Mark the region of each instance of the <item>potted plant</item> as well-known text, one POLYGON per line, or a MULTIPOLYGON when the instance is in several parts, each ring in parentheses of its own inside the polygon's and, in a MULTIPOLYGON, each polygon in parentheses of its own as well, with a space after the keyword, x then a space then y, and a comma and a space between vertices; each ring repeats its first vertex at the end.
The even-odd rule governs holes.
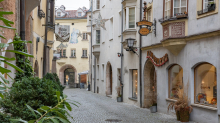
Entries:
POLYGON ((121 86, 117 86, 116 88, 117 96, 117 102, 122 102, 122 99, 120 91, 121 91, 121 86))
POLYGON ((184 88, 182 88, 178 87, 177 90, 177 94, 179 98, 178 98, 176 102, 173 102, 169 103, 168 107, 168 111, 174 109, 176 113, 177 120, 183 122, 189 122, 189 118, 191 111, 192 113, 193 108, 190 106, 189 105, 188 91, 189 83, 187 83, 187 89, 185 94, 184 88))

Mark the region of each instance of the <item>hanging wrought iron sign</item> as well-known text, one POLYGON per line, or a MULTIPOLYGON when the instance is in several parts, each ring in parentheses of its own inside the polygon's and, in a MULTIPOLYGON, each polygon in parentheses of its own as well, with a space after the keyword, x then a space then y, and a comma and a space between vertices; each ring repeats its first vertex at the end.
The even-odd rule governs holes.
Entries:
POLYGON ((151 51, 147 51, 147 58, 149 58, 154 65, 159 67, 160 66, 164 65, 165 63, 169 61, 168 56, 168 54, 166 54, 161 58, 159 58, 155 57, 155 56, 151 51))
POLYGON ((55 32, 56 40, 62 42, 69 42, 70 34, 70 26, 66 25, 55 25, 55 32))

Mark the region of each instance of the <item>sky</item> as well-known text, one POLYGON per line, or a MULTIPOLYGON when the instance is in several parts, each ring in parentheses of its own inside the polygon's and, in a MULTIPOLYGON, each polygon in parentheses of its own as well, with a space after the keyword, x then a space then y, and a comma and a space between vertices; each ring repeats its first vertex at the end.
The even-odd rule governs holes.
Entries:
POLYGON ((89 6, 89 0, 56 0, 55 3, 56 1, 55 5, 57 9, 58 8, 62 5, 64 5, 66 8, 66 10, 77 10, 80 6, 82 8, 84 5, 87 9, 91 8, 89 6))

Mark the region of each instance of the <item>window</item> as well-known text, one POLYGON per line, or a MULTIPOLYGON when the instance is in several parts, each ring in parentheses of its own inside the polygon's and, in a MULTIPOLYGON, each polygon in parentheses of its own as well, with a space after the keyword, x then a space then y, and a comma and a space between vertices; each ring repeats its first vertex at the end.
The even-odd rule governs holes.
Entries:
POLYGON ((83 40, 87 40, 87 33, 83 33, 83 40))
POLYGON ((148 14, 147 12, 148 17, 147 15, 148 21, 152 22, 150 21, 152 21, 151 18, 151 10, 148 10, 148 14))
POLYGON ((96 30, 96 44, 100 44, 100 30, 96 30))
POLYGON ((176 65, 172 66, 169 70, 169 98, 176 99, 174 98, 178 99, 179 98, 177 94, 177 89, 180 88, 182 89, 183 85, 183 71, 182 67, 178 65, 176 65))
POLYGON ((66 49, 63 49, 63 55, 61 55, 65 57, 66 55, 66 49))
POLYGON ((195 74, 194 72, 195 81, 194 85, 195 85, 195 103, 199 104, 203 104, 204 105, 217 107, 217 87, 216 70, 215 66, 212 65, 208 63, 205 63, 200 65, 195 68, 195 74))
POLYGON ((82 13, 80 12, 78 12, 78 17, 81 17, 82 15, 82 13))
POLYGON ((82 58, 83 57, 87 57, 87 50, 83 50, 82 58))
POLYGON ((99 79, 99 65, 97 65, 97 79, 99 79))
POLYGON ((213 0, 203 0, 203 9, 208 9, 208 5, 209 3, 213 3, 215 1, 213 0))
POLYGON ((164 15, 165 17, 169 17, 170 16, 171 4, 171 0, 165 0, 165 6, 164 15))
POLYGON ((169 18, 177 15, 178 14, 185 14, 183 13, 188 12, 188 9, 187 4, 188 0, 164 0, 164 18, 169 18))
POLYGON ((135 28, 135 8, 129 8, 129 28, 135 28))
POLYGON ((174 7, 173 8, 174 12, 174 16, 178 15, 176 14, 187 12, 187 0, 174 0, 174 7))
POLYGON ((54 0, 49 0, 48 5, 48 23, 49 25, 53 25, 54 21, 54 0))
POLYGON ((138 71, 136 70, 132 70, 132 98, 138 99, 137 98, 137 93, 138 89, 137 91, 138 79, 138 71))
POLYGON ((60 17, 61 16, 61 12, 57 12, 57 16, 60 17))
POLYGON ((100 0, 96 0, 96 9, 100 9, 100 0))
POLYGON ((71 57, 76 57, 76 51, 77 50, 73 49, 71 51, 71 57))

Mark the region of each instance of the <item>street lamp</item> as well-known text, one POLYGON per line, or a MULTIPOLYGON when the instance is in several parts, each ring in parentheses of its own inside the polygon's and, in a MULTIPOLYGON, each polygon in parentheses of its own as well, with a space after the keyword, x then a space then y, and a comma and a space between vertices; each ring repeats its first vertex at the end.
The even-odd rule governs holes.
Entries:
POLYGON ((135 39, 130 38, 126 39, 127 41, 127 45, 129 48, 133 48, 135 39))

